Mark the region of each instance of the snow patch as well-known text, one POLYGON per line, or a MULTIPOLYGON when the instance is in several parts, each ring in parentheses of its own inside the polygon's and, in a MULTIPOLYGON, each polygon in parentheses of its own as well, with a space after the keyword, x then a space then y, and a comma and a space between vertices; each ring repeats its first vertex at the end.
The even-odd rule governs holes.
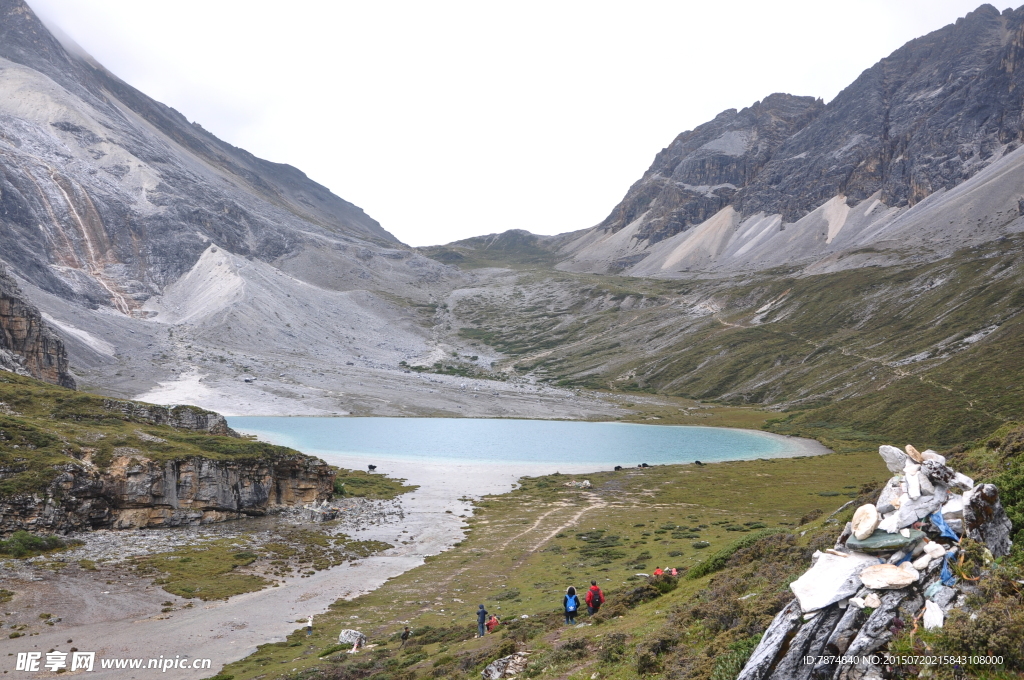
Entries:
POLYGON ((845 224, 851 208, 847 204, 844 196, 838 195, 823 205, 823 216, 828 224, 828 235, 825 243, 830 244, 839 233, 845 224))

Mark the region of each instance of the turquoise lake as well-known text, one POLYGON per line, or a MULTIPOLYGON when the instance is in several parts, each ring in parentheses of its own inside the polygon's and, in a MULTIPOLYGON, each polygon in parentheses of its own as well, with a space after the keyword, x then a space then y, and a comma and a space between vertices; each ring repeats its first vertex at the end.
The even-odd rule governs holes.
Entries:
POLYGON ((592 422, 492 419, 277 417, 228 417, 229 426, 240 432, 257 435, 260 439, 315 455, 330 454, 410 461, 508 464, 537 463, 592 464, 603 468, 618 465, 688 463, 775 457, 806 453, 797 442, 753 431, 721 428, 592 422))

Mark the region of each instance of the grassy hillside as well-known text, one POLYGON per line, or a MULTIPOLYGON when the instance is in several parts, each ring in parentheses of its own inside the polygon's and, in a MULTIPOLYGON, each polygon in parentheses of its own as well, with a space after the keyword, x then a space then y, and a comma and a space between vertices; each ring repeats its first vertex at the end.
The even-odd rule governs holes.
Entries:
POLYGON ((1024 279, 1019 256, 1024 240, 1015 237, 936 262, 864 268, 810 276, 784 269, 725 280, 698 277, 672 281, 579 275, 537 269, 520 273, 514 285, 492 287, 453 302, 452 315, 463 338, 493 346, 511 357, 498 369, 572 386, 656 393, 732 404, 760 404, 795 412, 791 427, 846 428, 949 445, 978 437, 1019 416, 1024 408, 1024 324, 1024 279))
MULTIPOLYGON (((734 678, 776 612, 792 598, 787 585, 809 567, 812 551, 830 547, 857 505, 873 500, 888 473, 875 451, 804 458, 658 467, 587 475, 593 486, 588 491, 567 485, 566 474, 524 479, 521 489, 479 502, 468 538, 450 551, 428 559, 426 564, 355 600, 336 602, 309 639, 300 630, 283 642, 261 646, 255 654, 224 669, 221 679, 288 678, 306 680, 411 680, 415 678, 473 679, 488 662, 518 650, 530 653, 525 677, 623 680, 648 677, 724 680, 734 678), (580 616, 581 627, 566 627, 561 619, 561 598, 567 585, 583 588, 597 579, 608 599, 597 617, 580 616), (480 602, 504 621, 497 633, 476 640, 474 611, 480 602), (354 656, 334 641, 341 628, 357 628, 369 636, 372 646, 354 656), (682 573, 678 579, 643 577, 657 566, 676 566, 682 573), (414 630, 413 640, 402 649, 398 636, 405 624, 414 630)), ((903 631, 891 647, 906 654, 976 654, 980 648, 1006 657, 1003 669, 973 668, 969 677, 997 679, 1018 677, 1024 666, 1024 600, 1016 580, 1024 577, 1023 531, 1014 556, 991 568, 971 556, 963 566, 964 574, 973 578, 985 572, 980 596, 970 603, 978 618, 955 614, 940 633, 903 631)), ((955 464, 983 479, 1000 482, 1018 533, 1024 519, 1024 427, 1007 427, 985 440, 950 451, 955 464)), ((917 677, 921 669, 910 665, 897 669, 900 677, 917 677)), ((933 669, 934 678, 953 678, 949 667, 933 669)))

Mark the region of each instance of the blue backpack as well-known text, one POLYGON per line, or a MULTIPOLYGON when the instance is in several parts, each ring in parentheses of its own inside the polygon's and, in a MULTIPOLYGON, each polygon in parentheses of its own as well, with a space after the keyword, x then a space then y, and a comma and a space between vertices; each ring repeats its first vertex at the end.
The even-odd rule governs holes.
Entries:
POLYGON ((579 605, 579 601, 577 596, 573 595, 570 599, 567 595, 566 611, 573 612, 577 610, 579 605))

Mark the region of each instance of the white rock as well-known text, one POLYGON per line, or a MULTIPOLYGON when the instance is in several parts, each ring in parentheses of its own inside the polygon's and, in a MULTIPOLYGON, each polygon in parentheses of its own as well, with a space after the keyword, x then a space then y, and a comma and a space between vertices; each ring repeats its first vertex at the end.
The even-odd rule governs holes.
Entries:
POLYGON ((931 600, 926 600, 923 617, 923 624, 926 629, 942 628, 944 621, 944 615, 939 605, 931 600))
POLYGON ((876 508, 873 504, 866 504, 859 507, 854 514, 851 523, 852 534, 859 540, 863 540, 871 536, 878 526, 880 521, 880 518, 876 508))
POLYGON ((956 472, 952 480, 955 485, 967 490, 968 490, 974 487, 974 483, 973 479, 959 472, 956 472))
POLYGON ((904 468, 904 472, 906 476, 907 488, 907 493, 910 499, 915 500, 919 498, 921 494, 921 489, 919 476, 920 466, 908 461, 904 468))
POLYGON ((909 457, 918 463, 920 463, 924 460, 921 453, 917 449, 908 443, 905 447, 905 451, 909 457))
POLYGON ((860 574, 860 581, 867 587, 875 590, 886 589, 897 589, 905 587, 917 581, 918 577, 916 570, 909 570, 890 564, 876 564, 866 567, 860 574))
POLYGON ((922 555, 916 559, 912 562, 913 567, 918 570, 925 570, 929 565, 934 558, 930 555, 926 553, 922 555))
POLYGON ((944 519, 963 519, 963 510, 964 508, 963 497, 959 495, 951 495, 948 501, 942 506, 941 510, 944 519))
POLYGON ((902 451, 895 447, 887 445, 883 445, 879 447, 879 453, 885 462, 887 467, 892 473, 901 473, 907 460, 907 455, 902 451))
POLYGON ((858 597, 851 597, 849 600, 849 604, 859 609, 863 609, 865 606, 865 599, 858 597))
POLYGON ((931 460, 936 461, 942 464, 946 464, 946 458, 933 450, 929 449, 921 453, 923 460, 931 460))
POLYGON ((898 565, 900 569, 902 569, 912 576, 915 582, 920 579, 920 572, 913 566, 911 562, 905 562, 902 564, 898 565))
POLYGON ((815 611, 856 594, 861 584, 857 575, 866 565, 877 564, 877 558, 860 553, 851 553, 846 557, 839 557, 831 554, 819 553, 813 567, 789 586, 798 600, 802 611, 806 612, 815 611))
POLYGON ((881 606, 881 602, 880 598, 876 593, 870 593, 864 597, 865 607, 877 608, 881 606))
POLYGON ((946 551, 942 545, 934 541, 930 541, 924 544, 924 551, 930 558, 935 559, 943 557, 946 551))
POLYGON ((891 534, 897 532, 898 528, 897 524, 899 519, 899 512, 893 512, 883 517, 877 528, 891 534))

